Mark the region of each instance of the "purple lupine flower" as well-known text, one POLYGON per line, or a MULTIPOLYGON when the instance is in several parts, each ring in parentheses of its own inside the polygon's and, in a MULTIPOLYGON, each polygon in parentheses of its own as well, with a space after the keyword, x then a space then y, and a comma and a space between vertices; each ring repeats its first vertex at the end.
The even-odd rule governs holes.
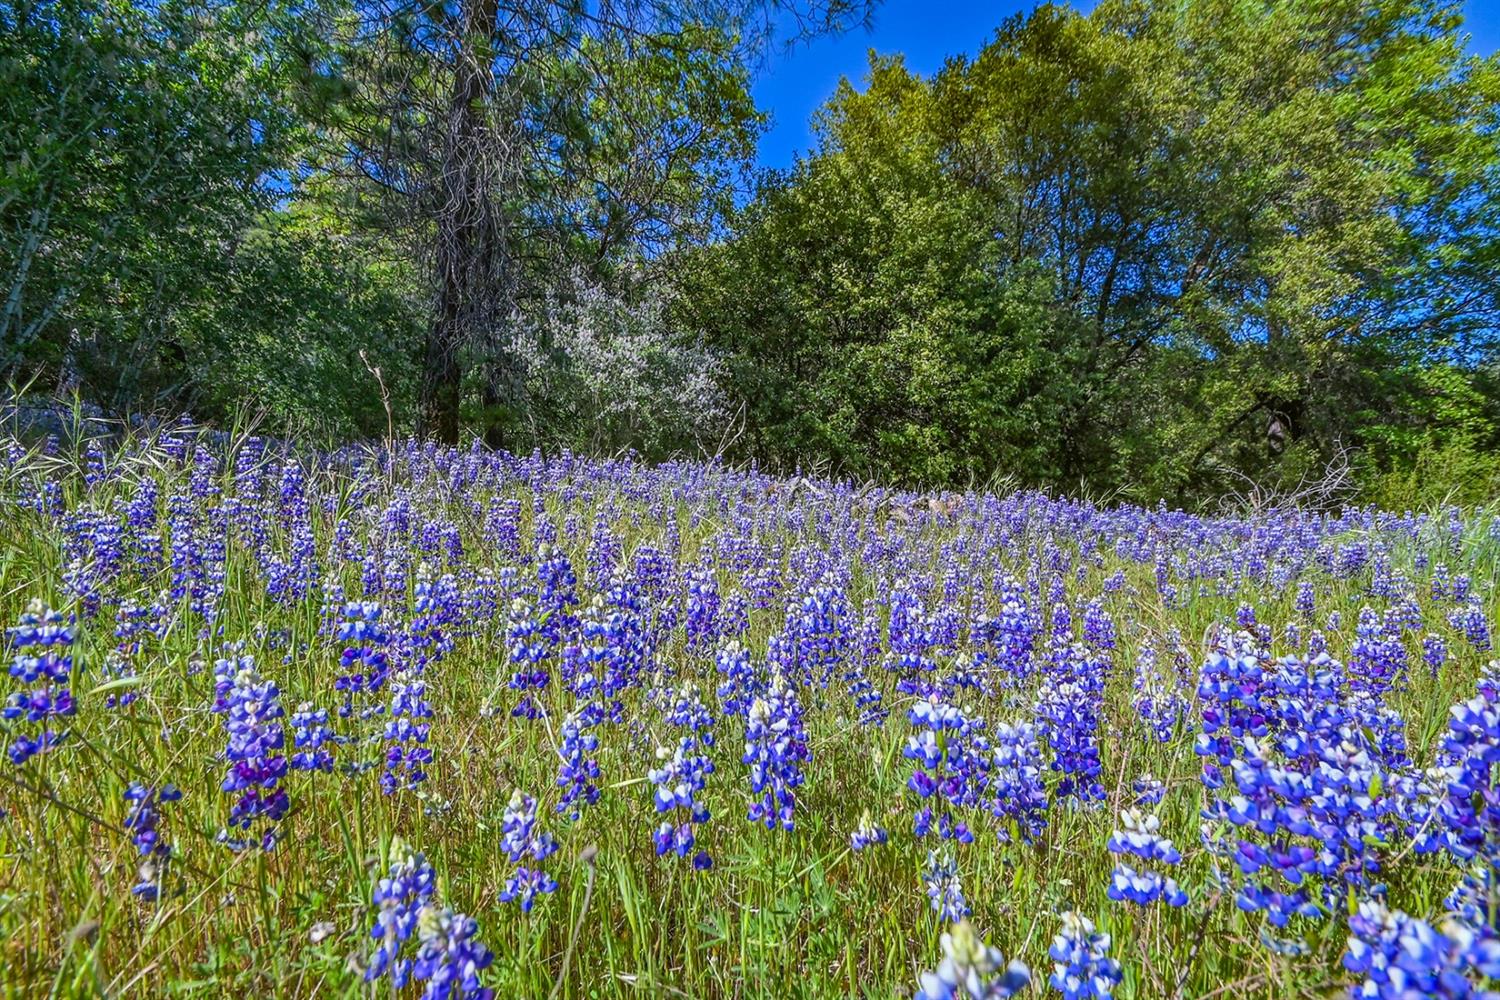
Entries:
POLYGON ((427 746, 432 710, 426 699, 426 683, 414 673, 409 671, 401 673, 391 685, 391 697, 384 737, 386 745, 385 766, 381 779, 382 792, 389 795, 397 791, 414 789, 427 779, 425 766, 431 763, 434 752, 427 746))
POLYGON ((1457 858, 1467 860, 1479 855, 1500 858, 1500 788, 1496 788, 1497 769, 1500 765, 1500 663, 1493 663, 1481 678, 1475 698, 1450 707, 1447 729, 1441 740, 1437 772, 1442 788, 1433 807, 1442 845, 1457 858))
POLYGON ((331 745, 336 745, 337 741, 329 724, 329 715, 327 711, 317 707, 310 702, 301 702, 289 721, 293 729, 293 745, 296 751, 289 760, 292 769, 325 772, 332 770, 335 760, 331 745))
POLYGON ((879 727, 883 724, 889 712, 882 707, 883 695, 868 678, 865 665, 851 659, 842 675, 848 694, 853 701, 858 712, 858 720, 861 725, 879 727))
POLYGON ((8 674, 17 689, 10 693, 0 713, 10 734, 7 752, 12 764, 22 765, 35 755, 53 750, 66 738, 66 732, 54 728, 60 720, 71 717, 76 712, 70 685, 73 663, 71 648, 74 639, 73 622, 34 599, 19 619, 20 624, 9 629, 14 656, 8 674))
POLYGON ((1433 567, 1429 590, 1430 598, 1433 603, 1440 603, 1448 596, 1450 584, 1450 571, 1447 563, 1438 563, 1433 567))
POLYGON ((132 887, 132 894, 147 901, 159 900, 168 877, 173 850, 170 844, 161 837, 159 829, 161 803, 180 800, 182 792, 173 785, 149 786, 133 782, 123 794, 129 808, 123 826, 131 833, 140 858, 137 884, 132 887))
POLYGON ((848 653, 850 639, 848 599, 837 578, 828 574, 787 610, 785 635, 791 645, 798 677, 824 688, 848 653))
POLYGON ((969 907, 963 894, 956 863, 950 849, 940 855, 936 850, 930 850, 922 877, 932 909, 945 924, 955 922, 969 915, 969 907))
POLYGON ((415 584, 412 613, 408 626, 398 634, 394 660, 408 671, 419 673, 430 663, 440 660, 454 647, 454 634, 462 618, 464 601, 457 579, 450 573, 433 580, 424 563, 418 570, 415 584))
POLYGON ((1399 911, 1392 911, 1377 900, 1365 900, 1349 918, 1350 937, 1343 961, 1344 967, 1364 980, 1350 992, 1352 996, 1401 1000, 1408 997, 1457 998, 1477 998, 1493 995, 1477 987, 1479 977, 1493 977, 1500 968, 1500 944, 1454 922, 1442 930, 1399 911))
POLYGON ((507 634, 507 648, 513 672, 510 688, 522 693, 511 714, 515 718, 537 719, 542 713, 533 699, 533 693, 539 693, 547 687, 550 681, 550 674, 547 667, 555 652, 554 637, 530 603, 520 596, 513 599, 508 617, 507 634))
POLYGON ((914 684, 924 673, 936 670, 936 663, 931 654, 931 647, 935 644, 921 600, 909 581, 897 582, 889 604, 887 668, 901 675, 904 684, 914 684))
MULTIPOLYGON (((652 837, 657 856, 671 852, 680 857, 687 857, 697 843, 696 828, 711 818, 709 810, 699 797, 708 776, 714 772, 713 761, 702 751, 713 745, 712 719, 692 685, 687 685, 673 696, 667 714, 669 724, 688 729, 673 751, 661 746, 657 751, 659 766, 648 772, 648 780, 655 788, 653 800, 656 811, 671 816, 686 815, 674 823, 670 818, 664 819, 652 837)), ((703 871, 713 866, 708 851, 699 849, 693 856, 693 868, 703 871)))
POLYGON ((1134 674, 1134 687, 1137 693, 1133 703, 1139 718, 1144 722, 1158 742, 1166 743, 1172 739, 1180 722, 1186 718, 1189 708, 1188 702, 1180 693, 1174 680, 1167 678, 1158 668, 1158 655, 1154 646, 1147 644, 1137 655, 1134 674))
POLYGON ((485 514, 485 539, 502 561, 520 561, 523 549, 521 530, 522 506, 519 499, 492 497, 485 514))
POLYGON ((1200 756, 1214 758, 1204 763, 1205 781, 1213 780, 1219 767, 1229 765, 1235 756, 1237 747, 1246 736, 1261 738, 1268 734, 1274 708, 1269 687, 1264 680, 1264 668, 1259 658, 1249 653, 1234 654, 1218 651, 1210 655, 1201 668, 1198 694, 1202 723, 1194 751, 1200 756))
POLYGON ((1429 633, 1423 637, 1422 648, 1422 658, 1429 668, 1431 675, 1435 677, 1441 670, 1448 657, 1448 649, 1445 640, 1436 634, 1429 633))
POLYGON ((592 527, 586 557, 589 580, 594 589, 603 590, 612 579, 623 553, 623 547, 619 538, 610 528, 610 519, 603 510, 596 514, 592 527))
POLYGON ((993 793, 990 809, 999 823, 999 835, 1002 842, 1030 843, 1040 837, 1047 825, 1048 800, 1041 772, 1044 765, 1035 726, 1024 722, 1013 725, 1001 723, 994 730, 994 766, 990 776, 990 788, 993 793))
POLYGON ((686 579, 686 604, 684 624, 688 648, 694 650, 708 648, 714 643, 719 633, 719 613, 722 602, 712 568, 704 563, 687 570, 686 579))
POLYGON ((591 755, 599 748, 599 739, 588 730, 605 720, 603 709, 596 704, 590 704, 569 714, 560 725, 558 751, 560 762, 556 783, 563 791, 556 808, 557 812, 567 812, 569 819, 576 821, 581 817, 581 805, 591 805, 598 801, 600 791, 595 783, 600 773, 597 761, 591 755))
POLYGON ((1351 649, 1347 669, 1351 688, 1377 699, 1384 698, 1389 691, 1403 680, 1406 667, 1406 654, 1399 630, 1392 630, 1384 618, 1367 605, 1360 610, 1356 630, 1357 638, 1351 649))
POLYGON ((1150 774, 1143 774, 1133 782, 1132 789, 1136 796, 1135 804, 1139 806, 1156 806, 1162 801, 1166 788, 1164 783, 1150 774))
POLYGON ((1113 619, 1104 608, 1102 600, 1096 599, 1086 604, 1083 621, 1083 637, 1085 643, 1097 650, 1103 651, 1114 650, 1117 639, 1117 634, 1113 619))
POLYGON ((373 901, 377 911, 370 935, 378 943, 364 974, 367 983, 389 976, 393 990, 399 990, 412 980, 413 964, 406 945, 416 931, 420 912, 433 898, 436 891, 436 875, 424 855, 410 850, 398 840, 391 847, 392 861, 387 874, 379 879, 374 888, 373 901))
MULTIPOLYGON (((159 641, 167 634, 170 610, 160 602, 150 605, 141 605, 127 600, 116 610, 116 625, 114 633, 117 643, 114 652, 107 657, 103 672, 108 679, 117 680, 136 676, 135 662, 152 639, 159 641)), ((119 693, 111 692, 106 699, 106 706, 112 709, 131 704, 139 697, 139 691, 129 687, 119 693)))
POLYGON ((555 892, 558 883, 538 866, 558 850, 558 845, 552 835, 541 829, 537 814, 537 801, 516 788, 512 794, 502 817, 502 846, 512 863, 517 864, 517 869, 507 880, 499 898, 503 903, 519 899, 522 912, 530 912, 538 896, 555 892))
POLYGON ((750 656, 735 638, 721 646, 714 658, 714 665, 722 679, 718 684, 718 708, 726 715, 738 715, 747 711, 760 689, 760 681, 750 663, 750 656))
POLYGON ((283 752, 284 734, 279 692, 274 683, 260 677, 250 656, 235 661, 219 661, 233 668, 233 676, 219 678, 229 684, 223 695, 224 727, 228 738, 225 754, 229 769, 220 789, 236 795, 226 826, 217 839, 237 852, 253 845, 271 851, 277 842, 276 825, 291 805, 286 790, 279 786, 289 767, 283 752), (258 840, 240 836, 260 827, 258 840))
POLYGON ((1282 659, 1269 680, 1277 695, 1276 716, 1265 738, 1244 737, 1229 767, 1230 786, 1219 769, 1205 767, 1204 782, 1211 790, 1224 789, 1204 810, 1205 819, 1233 827, 1235 835, 1206 841, 1222 860, 1235 866, 1243 880, 1235 902, 1243 911, 1264 912, 1275 927, 1285 927, 1293 917, 1318 919, 1340 906, 1351 888, 1366 887, 1381 869, 1381 855, 1402 822, 1396 792, 1402 784, 1389 768, 1405 766, 1399 737, 1393 738, 1383 720, 1389 713, 1362 693, 1341 688, 1342 668, 1324 654, 1311 660, 1282 659))
POLYGON ((391 674, 389 660, 385 648, 390 638, 381 623, 382 607, 377 601, 360 601, 347 604, 336 630, 336 640, 345 644, 340 660, 341 675, 334 682, 334 689, 343 693, 344 700, 337 713, 341 718, 365 721, 383 712, 384 708, 375 698, 391 674))
POLYGON ((983 722, 972 722, 957 708, 935 696, 917 702, 908 712, 909 722, 921 731, 909 736, 902 755, 918 763, 906 786, 919 797, 920 803, 913 821, 913 834, 922 838, 936 826, 940 837, 970 844, 974 837, 965 822, 955 819, 950 807, 977 805, 987 781, 986 773, 991 765, 988 744, 981 732, 983 722), (935 801, 943 806, 940 814, 931 803, 935 801))
POLYGON ((1023 990, 1030 983, 1030 973, 1025 964, 1016 959, 1007 963, 999 949, 989 946, 967 920, 960 920, 951 930, 942 935, 941 942, 944 958, 934 971, 921 973, 914 1000, 1005 1000, 1023 990))
POLYGON ((858 825, 851 835, 850 840, 850 846, 851 850, 858 852, 872 846, 886 844, 888 840, 888 834, 885 828, 874 823, 871 812, 867 808, 862 814, 858 825))
POLYGON ((1093 922, 1076 912, 1069 911, 1062 914, 1062 928, 1053 940, 1048 952, 1054 963, 1054 970, 1049 979, 1050 985, 1068 1000, 1103 1000, 1110 997, 1122 978, 1120 967, 1108 954, 1111 943, 1110 935, 1096 931, 1093 922))
POLYGON ((491 1000, 495 990, 481 986, 479 973, 493 963, 493 953, 477 939, 478 923, 472 918, 449 909, 427 905, 419 913, 417 927, 419 946, 412 967, 414 978, 426 984, 422 994, 423 1000, 446 1000, 450 998, 471 998, 475 1000, 491 1000))
POLYGON ((811 756, 801 718, 801 710, 794 693, 787 688, 784 680, 778 673, 765 698, 757 698, 748 709, 743 763, 750 766, 751 791, 756 797, 749 808, 748 820, 763 823, 767 829, 794 830, 795 790, 802 782, 802 766, 811 756))
POLYGON ((1459 882, 1444 900, 1443 905, 1459 921, 1487 935, 1500 937, 1500 858, 1492 855, 1480 859, 1468 869, 1459 882))
POLYGON ((1094 659, 1084 647, 1075 645, 1059 651, 1047 669, 1036 707, 1038 728, 1053 752, 1052 770, 1062 775, 1056 790, 1058 799, 1074 798, 1085 804, 1103 800, 1105 792, 1099 778, 1102 769, 1098 739, 1102 693, 1106 672, 1105 665, 1094 659))
POLYGON ((1447 619, 1449 626, 1462 633, 1472 648, 1479 652, 1488 652, 1491 648, 1491 635, 1488 619, 1480 603, 1476 600, 1464 603, 1461 607, 1452 610, 1447 619))
POLYGON ((730 640, 721 647, 715 657, 716 668, 722 679, 718 686, 717 691, 721 711, 727 715, 738 715, 748 710, 759 692, 761 686, 746 649, 736 640, 730 640))
POLYGON ((978 655, 980 669, 993 664, 1006 676, 1022 680, 1030 676, 1034 668, 1034 653, 1044 627, 1041 618, 1029 605, 1017 582, 1008 578, 1003 585, 1000 610, 998 615, 981 623, 978 629, 981 646, 978 655))
MULTIPOLYGON (((1182 857, 1170 840, 1160 836, 1160 820, 1155 814, 1143 814, 1139 809, 1127 809, 1120 813, 1120 827, 1111 834, 1106 846, 1112 854, 1127 855, 1163 866, 1176 865, 1182 857)), ((1120 859, 1116 864, 1107 893, 1110 899, 1146 905, 1161 899, 1174 907, 1184 906, 1189 900, 1175 880, 1152 870, 1138 871, 1120 859)))

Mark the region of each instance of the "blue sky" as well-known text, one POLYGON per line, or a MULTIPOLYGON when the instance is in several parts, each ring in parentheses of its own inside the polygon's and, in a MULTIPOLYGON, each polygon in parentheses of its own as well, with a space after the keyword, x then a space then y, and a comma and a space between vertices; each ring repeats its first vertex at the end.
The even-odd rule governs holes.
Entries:
MULTIPOLYGON (((871 31, 858 28, 841 36, 821 39, 775 58, 754 86, 756 105, 772 115, 771 125, 760 141, 757 160, 764 167, 790 167, 796 154, 809 148, 812 140, 808 125, 811 113, 831 94, 842 76, 860 82, 867 66, 867 52, 871 47, 883 54, 903 53, 909 68, 924 75, 937 71, 948 54, 977 52, 1007 15, 1034 7, 1032 0, 991 0, 987 4, 956 0, 885 0, 877 10, 871 31)), ((1467 27, 1474 52, 1488 55, 1500 48, 1500 0, 1466 0, 1467 27)), ((1086 9, 1093 3, 1074 4, 1086 9)))

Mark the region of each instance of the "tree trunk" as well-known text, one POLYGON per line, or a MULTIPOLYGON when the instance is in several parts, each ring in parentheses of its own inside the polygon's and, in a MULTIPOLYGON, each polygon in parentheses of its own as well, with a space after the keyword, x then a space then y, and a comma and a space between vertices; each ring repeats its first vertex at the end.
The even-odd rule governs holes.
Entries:
POLYGON ((505 397, 500 384, 500 375, 495 367, 500 363, 497 358, 491 357, 486 375, 483 391, 483 397, 485 426, 483 433, 484 442, 488 447, 498 450, 505 446, 504 414, 500 411, 505 402, 505 397))
POLYGON ((423 389, 423 428, 426 434, 444 443, 457 444, 459 435, 460 395, 462 376, 455 343, 456 323, 443 299, 447 291, 444 287, 439 293, 440 310, 431 323, 424 346, 423 389))
POLYGON ((494 307, 498 289, 493 279, 500 268, 492 179, 495 154, 485 136, 485 107, 492 88, 492 71, 487 59, 488 44, 478 44, 495 30, 498 0, 465 0, 442 150, 442 176, 436 188, 435 311, 424 346, 423 414, 426 432, 445 443, 456 444, 459 436, 464 346, 486 332, 483 328, 494 307))

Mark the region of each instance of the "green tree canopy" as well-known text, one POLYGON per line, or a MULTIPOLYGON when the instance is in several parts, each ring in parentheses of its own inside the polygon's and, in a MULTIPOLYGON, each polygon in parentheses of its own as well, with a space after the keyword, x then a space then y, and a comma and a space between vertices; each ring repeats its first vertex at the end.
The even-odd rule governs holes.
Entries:
POLYGON ((751 412, 752 447, 788 463, 814 454, 851 471, 956 483, 1003 473, 1041 485, 1124 487, 1177 496, 1239 480, 1291 482, 1348 447, 1372 470, 1408 464, 1418 450, 1493 432, 1473 388, 1496 334, 1497 113, 1500 63, 1465 56, 1458 3, 1441 0, 1246 3, 1233 0, 1107 0, 1087 16, 1049 5, 1008 21, 974 59, 953 59, 930 80, 914 76, 897 60, 874 60, 864 89, 844 84, 818 116, 819 148, 787 174, 771 178, 735 221, 733 239, 686 264, 694 290, 683 316, 736 354, 734 386, 751 412))

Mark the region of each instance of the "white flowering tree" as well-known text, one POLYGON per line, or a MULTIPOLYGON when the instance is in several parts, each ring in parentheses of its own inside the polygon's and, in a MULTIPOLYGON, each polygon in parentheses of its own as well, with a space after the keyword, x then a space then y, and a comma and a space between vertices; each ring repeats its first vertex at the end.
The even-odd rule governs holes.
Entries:
POLYGON ((522 417, 537 444, 584 448, 594 453, 632 448, 652 456, 712 446, 721 436, 728 414, 719 382, 721 359, 697 337, 678 334, 667 323, 668 294, 653 286, 615 291, 576 269, 538 307, 515 318, 511 342, 520 374, 516 389, 522 417))

